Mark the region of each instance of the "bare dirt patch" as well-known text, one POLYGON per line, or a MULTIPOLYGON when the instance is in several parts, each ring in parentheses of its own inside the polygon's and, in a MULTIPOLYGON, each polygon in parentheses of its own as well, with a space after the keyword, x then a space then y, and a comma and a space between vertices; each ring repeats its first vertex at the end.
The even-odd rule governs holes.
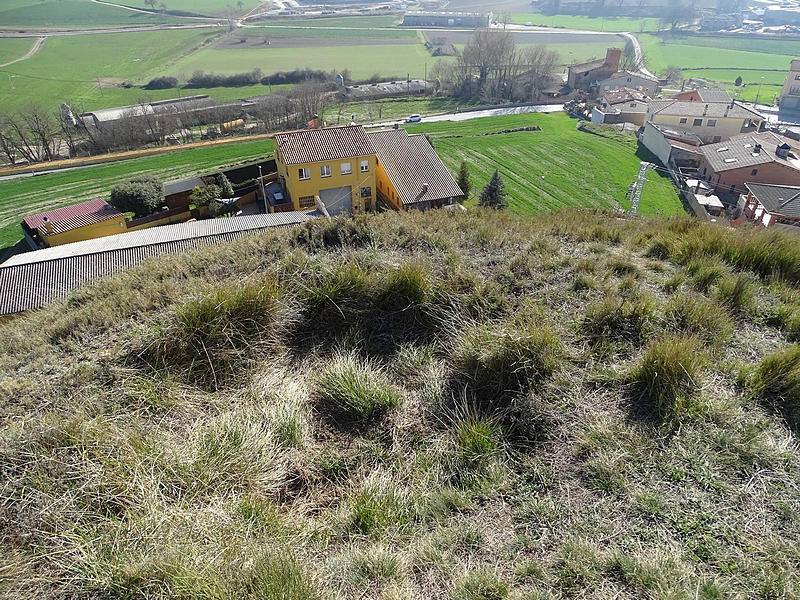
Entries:
POLYGON ((121 87, 125 83, 125 79, 109 77, 111 78, 97 78, 94 80, 97 86, 101 88, 110 88, 121 87))
POLYGON ((360 37, 352 36, 348 37, 328 36, 268 36, 228 36, 214 43, 211 47, 217 49, 246 49, 261 50, 273 48, 296 48, 367 45, 385 45, 418 44, 419 40, 412 38, 396 38, 392 37, 380 38, 360 37))

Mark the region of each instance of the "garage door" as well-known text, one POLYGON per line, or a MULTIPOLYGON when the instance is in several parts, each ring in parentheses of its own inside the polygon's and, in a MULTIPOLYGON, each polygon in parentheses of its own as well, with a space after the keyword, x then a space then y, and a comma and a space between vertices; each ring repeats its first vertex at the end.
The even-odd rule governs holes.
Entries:
POLYGON ((320 198, 324 204, 328 212, 331 216, 341 214, 352 214, 352 203, 351 186, 344 186, 346 187, 335 188, 324 190, 320 190, 320 198))

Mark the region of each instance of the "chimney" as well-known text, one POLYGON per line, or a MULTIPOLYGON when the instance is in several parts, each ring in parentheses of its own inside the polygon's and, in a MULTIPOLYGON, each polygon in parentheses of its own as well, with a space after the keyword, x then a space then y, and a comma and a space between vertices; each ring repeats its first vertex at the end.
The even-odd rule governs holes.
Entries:
POLYGON ((756 143, 754 149, 753 154, 760 154, 760 153, 762 149, 762 145, 760 143, 756 143))
POLYGON ((775 153, 777 157, 784 159, 788 159, 791 148, 788 144, 784 143, 778 145, 775 153))
POLYGON ((415 201, 418 201, 427 193, 428 189, 428 184, 423 182, 421 191, 416 198, 415 201))
POLYGON ((312 125, 311 129, 319 129, 320 127, 320 120, 318 115, 314 114, 311 121, 313 125, 312 125))
POLYGON ((622 50, 618 48, 607 48, 607 54, 605 64, 610 68, 613 73, 619 71, 619 66, 622 54, 622 50))
POLYGON ((707 103, 704 108, 703 116, 706 116, 709 106, 707 103))
POLYGON ((45 216, 42 220, 45 228, 48 235, 52 235, 54 232, 52 223, 49 219, 49 218, 45 216))

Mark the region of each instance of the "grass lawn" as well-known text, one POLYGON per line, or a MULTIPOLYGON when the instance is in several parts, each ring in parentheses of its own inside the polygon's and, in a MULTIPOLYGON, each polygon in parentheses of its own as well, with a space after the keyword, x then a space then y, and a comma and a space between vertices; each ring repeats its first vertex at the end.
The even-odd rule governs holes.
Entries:
POLYGON ((0 249, 13 245, 22 238, 19 223, 23 217, 63 206, 101 197, 108 198, 111 186, 131 176, 148 174, 160 177, 165 181, 174 181, 209 172, 224 166, 269 155, 273 151, 271 142, 261 140, 180 151, 149 157, 26 178, 0 182, 0 249))
MULTIPOLYGON (((749 39, 742 47, 747 49, 734 49, 736 40, 716 37, 711 39, 719 41, 720 45, 711 50, 709 46, 689 44, 696 38, 679 37, 662 39, 654 35, 645 34, 638 36, 645 54, 648 68, 657 73, 662 72, 671 64, 694 74, 706 68, 729 69, 729 71, 719 71, 715 77, 717 81, 733 81, 740 74, 749 81, 754 81, 753 72, 740 72, 739 69, 775 69, 771 77, 776 81, 782 81, 792 58, 792 54, 776 54, 776 50, 783 47, 774 45, 770 40, 765 42, 769 51, 754 51, 749 39)), ((711 43, 708 39, 703 43, 711 43)))
POLYGON ((204 48, 184 58, 164 72, 183 79, 196 70, 228 74, 259 68, 265 73, 291 70, 295 68, 310 68, 326 70, 350 70, 354 79, 366 78, 378 73, 386 77, 403 77, 409 74, 413 77, 423 77, 426 62, 429 69, 437 59, 431 56, 421 43, 417 44, 359 45, 347 46, 319 46, 298 48, 228 49, 204 48))
POLYGON ((244 37, 251 38, 251 37, 262 38, 266 36, 273 39, 280 38, 299 38, 315 40, 328 40, 333 39, 339 41, 356 42, 361 39, 380 40, 421 40, 419 31, 404 29, 395 29, 365 28, 357 32, 357 39, 353 40, 354 36, 352 29, 321 28, 314 28, 299 26, 294 27, 284 26, 265 26, 237 30, 232 36, 232 40, 236 41, 244 37))
POLYGON ((395 15, 380 15, 374 16, 332 17, 287 19, 273 19, 263 22, 264 25, 275 26, 323 27, 366 28, 392 27, 402 22, 402 18, 395 15))
POLYGON ((10 38, 0 38, 0 64, 3 64, 21 57, 25 55, 34 43, 34 39, 10 38))
POLYGON ((355 120, 360 123, 386 122, 401 119, 416 113, 426 116, 456 112, 457 109, 467 107, 470 103, 447 97, 438 97, 434 98, 391 98, 372 101, 363 101, 337 104, 327 107, 323 114, 323 120, 330 125, 348 123, 355 115, 355 120))
MULTIPOLYGON (((583 16, 561 15, 546 15, 539 13, 512 14, 509 22, 516 24, 532 23, 533 25, 595 31, 622 32, 657 31, 659 19, 653 18, 607 17, 606 18, 583 16)), ((495 15, 495 19, 501 20, 500 15, 495 15)))
POLYGON ((118 82, 129 81, 144 83, 153 77, 171 70, 169 66, 176 58, 207 42, 216 35, 216 30, 182 30, 165 32, 147 32, 55 37, 48 40, 37 55, 26 61, 0 70, 0 106, 5 110, 11 110, 32 102, 38 102, 56 109, 61 102, 70 101, 77 107, 100 108, 134 103, 144 97, 173 97, 179 93, 172 89, 149 95, 138 89, 125 89, 121 87, 105 87, 98 85, 97 78, 112 78, 118 82))
MULTIPOLYGON (((238 1, 224 0, 166 0, 167 10, 183 11, 198 14, 214 16, 222 15, 227 7, 232 7, 236 14, 241 14, 249 11, 259 5, 259 0, 242 0, 242 9, 240 10, 238 6, 238 1)), ((119 3, 134 7, 146 8, 145 0, 120 0, 119 3)))
POLYGON ((0 9, 0 28, 21 27, 66 27, 82 29, 111 25, 118 26, 186 22, 164 15, 148 15, 106 5, 94 3, 89 0, 48 0, 44 1, 24 0, 4 0, 0 9))
MULTIPOLYGON (((470 165, 475 191, 469 204, 475 205, 478 194, 496 168, 504 179, 511 209, 521 214, 536 213, 540 182, 543 190, 542 206, 544 210, 573 206, 609 208, 619 205, 626 209, 625 196, 628 186, 635 180, 641 159, 637 155, 637 141, 631 136, 602 137, 576 130, 576 122, 563 113, 550 115, 532 114, 479 119, 458 123, 430 123, 409 127, 409 131, 427 133, 433 137, 437 152, 448 167, 455 172, 463 159, 470 165), (522 132, 485 136, 481 134, 533 125, 542 126, 541 132, 522 132)), ((640 209, 642 214, 681 214, 683 208, 669 180, 652 172, 648 179, 640 209)))

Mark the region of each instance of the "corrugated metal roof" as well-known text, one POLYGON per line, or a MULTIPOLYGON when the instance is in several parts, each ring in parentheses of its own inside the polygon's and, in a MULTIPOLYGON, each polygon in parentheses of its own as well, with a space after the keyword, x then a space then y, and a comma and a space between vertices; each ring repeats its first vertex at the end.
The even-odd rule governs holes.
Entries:
POLYGON ((375 154, 375 149, 362 126, 344 126, 305 130, 276 136, 275 141, 285 164, 292 165, 365 156, 375 154))
POLYGON ((775 154, 778 145, 785 143, 790 143, 798 144, 787 138, 771 132, 766 132, 759 134, 747 134, 734 137, 727 141, 703 146, 700 149, 708 164, 716 173, 775 162, 792 168, 800 171, 800 160, 790 158, 786 159, 779 157, 775 154), (756 144, 762 145, 760 151, 756 151, 756 144))
POLYGON ((404 204, 440 200, 462 196, 463 192, 426 138, 420 134, 410 135, 402 128, 370 132, 369 136, 375 145, 379 161, 404 204), (427 184, 427 191, 423 192, 423 184, 427 184))
MULTIPOLYGON (((94 200, 67 206, 57 209, 30 216, 24 218, 22 222, 31 229, 37 229, 43 227, 46 216, 56 229, 56 224, 66 221, 82 220, 80 226, 123 216, 123 214, 100 198, 94 200)), ((75 227, 69 227, 66 231, 75 227)), ((68 227, 68 224, 62 226, 68 227)))
POLYGON ((295 226, 319 216, 315 211, 255 215, 172 225, 116 235, 17 255, 0 265, 0 316, 14 314, 43 307, 48 303, 66 296, 71 290, 102 277, 115 274, 140 263, 149 258, 165 254, 173 254, 207 245, 223 243, 266 228, 295 226))
MULTIPOLYGON (((52 223, 53 234, 59 234, 86 226, 107 221, 125 221, 125 215, 113 207, 108 204, 107 208, 103 208, 94 213, 83 215, 78 215, 71 217, 52 223)), ((42 235, 50 235, 45 226, 43 225, 37 228, 42 235)), ((125 230, 120 226, 120 230, 125 230)))
POLYGON ((195 177, 179 181, 166 184, 164 184, 164 195, 169 196, 176 194, 194 190, 197 186, 201 188, 205 187, 205 183, 201 177, 195 177))

